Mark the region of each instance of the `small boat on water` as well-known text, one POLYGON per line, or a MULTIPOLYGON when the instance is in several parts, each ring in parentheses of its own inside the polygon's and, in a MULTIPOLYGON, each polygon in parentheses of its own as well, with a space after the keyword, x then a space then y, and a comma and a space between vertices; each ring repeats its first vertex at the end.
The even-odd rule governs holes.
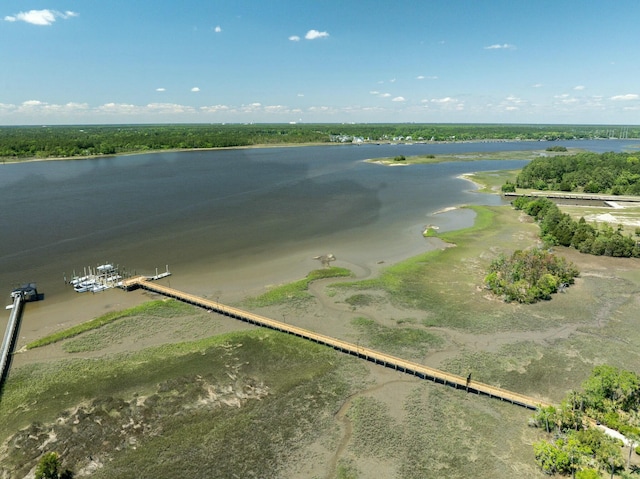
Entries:
POLYGON ((73 286, 74 290, 79 293, 90 292, 99 292, 117 286, 122 278, 118 271, 117 267, 110 263, 105 263, 93 269, 90 267, 84 271, 84 277, 74 276, 69 283, 73 286))

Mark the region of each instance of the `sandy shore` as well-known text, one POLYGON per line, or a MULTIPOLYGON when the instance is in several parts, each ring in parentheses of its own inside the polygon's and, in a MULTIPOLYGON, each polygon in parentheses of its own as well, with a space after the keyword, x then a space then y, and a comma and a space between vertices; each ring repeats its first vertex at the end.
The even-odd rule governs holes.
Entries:
MULTIPOLYGON (((236 263, 219 266, 214 270, 196 264, 171 266, 172 276, 162 279, 162 283, 174 288, 228 304, 238 303, 246 297, 259 295, 272 286, 290 282, 303 278, 312 270, 320 268, 321 264, 313 257, 330 252, 336 254, 337 260, 333 265, 350 269, 358 279, 369 278, 379 274, 382 268, 444 245, 438 238, 422 238, 422 225, 415 225, 398 234, 404 236, 404 241, 384 243, 384 248, 377 247, 365 248, 362 243, 334 245, 333 251, 303 251, 284 257, 248 260, 240 268, 236 263)), ((156 298, 141 290, 126 292, 116 288, 98 293, 76 293, 70 286, 62 293, 40 302, 28 303, 24 311, 17 342, 16 349, 21 350, 28 342, 92 319, 109 312, 123 310, 156 298)), ((37 359, 48 359, 30 351, 15 356, 13 365, 17 366, 37 359)), ((0 328, 4 327, 5 320, 1 320, 0 328)))

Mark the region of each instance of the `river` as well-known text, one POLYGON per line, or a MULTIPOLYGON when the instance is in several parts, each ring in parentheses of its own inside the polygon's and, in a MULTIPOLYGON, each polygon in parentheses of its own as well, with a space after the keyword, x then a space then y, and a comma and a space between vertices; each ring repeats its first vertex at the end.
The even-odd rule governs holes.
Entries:
MULTIPOLYGON (((173 273, 172 285, 211 297, 232 290, 239 294, 276 282, 299 278, 320 265, 312 257, 331 252, 341 261, 365 269, 392 262, 432 247, 420 234, 426 224, 435 224, 444 230, 471 225, 474 214, 467 210, 438 215, 433 213, 448 207, 465 204, 502 204, 499 196, 474 193, 472 184, 456 177, 474 171, 521 168, 525 161, 484 161, 389 167, 367 163, 363 159, 403 155, 544 149, 551 144, 540 142, 506 142, 502 143, 474 143, 295 147, 157 153, 84 160, 47 161, 0 165, 0 229, 0 287, 7 295, 18 284, 35 281, 48 302, 71 300, 76 293, 62 281, 87 267, 110 261, 131 272, 151 274, 168 264, 173 273)), ((636 141, 604 141, 552 142, 597 151, 620 151, 636 141)))

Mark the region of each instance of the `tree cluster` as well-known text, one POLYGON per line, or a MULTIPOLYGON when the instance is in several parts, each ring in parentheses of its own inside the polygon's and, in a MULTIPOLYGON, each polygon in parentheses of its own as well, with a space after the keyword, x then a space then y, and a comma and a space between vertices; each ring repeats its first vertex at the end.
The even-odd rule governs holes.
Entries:
POLYGON ((495 294, 501 296, 506 302, 532 303, 542 300, 551 299, 551 294, 556 293, 560 287, 564 287, 573 283, 579 272, 575 266, 564 258, 556 256, 544 250, 538 248, 524 251, 518 249, 509 257, 501 255, 491 263, 488 274, 485 278, 485 286, 495 294))
POLYGON ((640 195, 640 156, 628 153, 616 153, 610 152, 601 154, 591 153, 584 153, 568 156, 553 156, 537 158, 526 165, 518 176, 516 182, 517 187, 529 189, 608 194, 615 195, 640 195))
POLYGON ((540 235, 544 242, 550 246, 557 245, 574 247, 583 253, 617 257, 640 257, 640 247, 635 239, 628 235, 623 235, 621 226, 615 229, 605 224, 598 228, 589 224, 582 218, 576 222, 567 214, 561 212, 557 205, 547 198, 522 196, 511 202, 515 208, 523 211, 535 218, 540 227, 540 235))
MULTIPOLYGON (((629 440, 636 443, 640 442, 640 415, 637 410, 640 405, 640 378, 637 374, 610 366, 604 365, 595 368, 589 378, 583 383, 581 392, 571 391, 558 408, 551 406, 539 409, 531 421, 536 426, 544 429, 554 438, 537 442, 533 445, 537 463, 544 472, 551 474, 571 474, 575 477, 600 477, 600 474, 590 475, 597 470, 604 469, 612 474, 625 467, 619 441, 605 434, 602 429, 588 426, 587 418, 595 419, 611 428, 620 432, 629 440)), ((629 453, 626 464, 629 469, 633 448, 629 445, 629 453)))

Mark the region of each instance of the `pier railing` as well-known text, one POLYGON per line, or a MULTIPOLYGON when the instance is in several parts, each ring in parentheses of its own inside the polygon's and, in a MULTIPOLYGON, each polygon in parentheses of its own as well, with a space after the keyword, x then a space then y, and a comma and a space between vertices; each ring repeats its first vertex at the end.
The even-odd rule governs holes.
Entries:
POLYGON ((18 291, 11 293, 14 300, 11 309, 10 317, 6 329, 0 352, 0 389, 7 374, 7 370, 9 365, 9 356, 15 337, 21 314, 23 299, 23 294, 18 291))

